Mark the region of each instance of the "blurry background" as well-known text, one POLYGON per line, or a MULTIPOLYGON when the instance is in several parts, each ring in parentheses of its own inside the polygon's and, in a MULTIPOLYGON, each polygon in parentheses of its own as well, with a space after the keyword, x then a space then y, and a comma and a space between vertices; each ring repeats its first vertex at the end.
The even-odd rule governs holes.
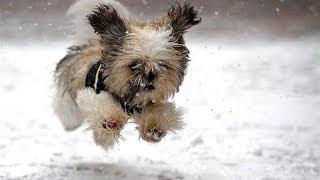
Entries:
MULTIPOLYGON (((319 19, 320 5, 320 1, 316 0, 209 0, 190 0, 190 2, 198 8, 203 19, 202 27, 197 28, 202 32, 210 33, 209 37, 214 39, 223 36, 240 36, 244 38, 254 36, 269 36, 266 38, 293 37, 299 37, 319 32, 320 26, 319 19)), ((15 39, 21 41, 25 41, 37 32, 36 40, 45 40, 54 36, 55 40, 65 39, 70 32, 67 22, 65 20, 65 13, 74 0, 66 0, 62 1, 58 0, 4 0, 0 2, 0 11, 1 25, 0 34, 3 40, 8 41, 15 39)), ((136 17, 144 19, 152 18, 166 13, 169 5, 176 1, 170 1, 164 0, 158 1, 136 0, 120 0, 125 6, 130 7, 130 12, 134 13, 136 17)))
MULTIPOLYGON (((73 29, 64 14, 74 0, 0 0, 0 179, 119 179, 142 180, 201 179, 274 180, 283 179, 320 180, 320 4, 320 0, 189 0, 195 6, 203 20, 201 24, 192 28, 186 37, 191 59, 187 75, 179 93, 174 98, 175 103, 185 110, 184 119, 186 126, 184 130, 174 135, 169 133, 159 144, 150 144, 138 139, 138 134, 133 124, 128 124, 121 135, 126 139, 107 152, 94 145, 90 132, 85 132, 81 129, 71 133, 65 132, 51 108, 53 88, 53 72, 56 64, 66 53, 66 48, 72 44, 73 29)), ((133 16, 143 19, 149 19, 166 14, 168 7, 173 1, 157 0, 119 0, 132 12, 133 16)))

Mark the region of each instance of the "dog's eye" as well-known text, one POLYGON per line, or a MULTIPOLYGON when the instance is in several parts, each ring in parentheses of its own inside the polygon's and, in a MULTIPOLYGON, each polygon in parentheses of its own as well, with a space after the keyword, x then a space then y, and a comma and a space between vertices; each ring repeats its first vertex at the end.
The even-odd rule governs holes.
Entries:
POLYGON ((136 61, 134 61, 132 62, 127 66, 133 71, 136 70, 138 67, 138 62, 136 61))
POLYGON ((162 63, 158 65, 160 66, 160 67, 166 70, 169 70, 170 69, 169 65, 165 64, 166 63, 162 63))

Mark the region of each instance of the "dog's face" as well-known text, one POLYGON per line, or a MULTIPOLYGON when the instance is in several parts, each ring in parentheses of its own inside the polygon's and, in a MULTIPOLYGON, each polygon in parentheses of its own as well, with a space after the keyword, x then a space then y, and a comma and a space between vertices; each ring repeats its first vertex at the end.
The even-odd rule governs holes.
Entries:
POLYGON ((102 60, 106 66, 105 74, 106 78, 105 82, 109 92, 117 96, 130 106, 142 107, 148 105, 149 103, 156 104, 166 100, 176 92, 181 84, 184 76, 189 58, 189 52, 184 43, 183 36, 187 29, 199 23, 201 19, 197 18, 197 12, 192 7, 187 4, 182 7, 178 4, 170 9, 167 16, 150 22, 145 22, 122 19, 114 8, 104 5, 102 5, 94 12, 88 16, 89 21, 95 31, 101 38, 101 42, 104 47, 102 60))

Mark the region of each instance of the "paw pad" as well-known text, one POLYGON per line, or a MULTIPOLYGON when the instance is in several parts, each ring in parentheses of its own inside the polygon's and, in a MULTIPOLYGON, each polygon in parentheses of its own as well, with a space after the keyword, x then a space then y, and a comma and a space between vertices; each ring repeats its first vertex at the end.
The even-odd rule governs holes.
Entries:
POLYGON ((153 142, 155 143, 160 141, 165 135, 165 133, 154 128, 149 128, 151 129, 148 129, 145 131, 143 136, 141 137, 145 140, 149 142, 153 142))
POLYGON ((102 127, 106 129, 117 129, 119 125, 119 122, 117 120, 113 119, 108 119, 110 120, 106 120, 102 123, 102 127))

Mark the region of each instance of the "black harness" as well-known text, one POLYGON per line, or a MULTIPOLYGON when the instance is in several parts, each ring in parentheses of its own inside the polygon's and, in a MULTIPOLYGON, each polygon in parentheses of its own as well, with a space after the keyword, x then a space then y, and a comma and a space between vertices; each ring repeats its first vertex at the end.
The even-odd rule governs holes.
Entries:
POLYGON ((103 76, 103 72, 106 68, 106 66, 100 61, 99 61, 91 67, 87 74, 85 81, 85 87, 89 87, 93 88, 96 92, 98 95, 101 91, 105 91, 106 89, 105 83, 104 82, 106 78, 106 77, 103 76))

